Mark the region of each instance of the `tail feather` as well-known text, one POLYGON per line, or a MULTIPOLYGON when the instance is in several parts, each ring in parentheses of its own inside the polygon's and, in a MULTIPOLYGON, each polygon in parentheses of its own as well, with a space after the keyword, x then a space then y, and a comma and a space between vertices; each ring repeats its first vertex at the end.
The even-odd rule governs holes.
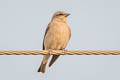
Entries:
POLYGON ((40 72, 44 73, 45 71, 47 62, 50 56, 50 54, 46 54, 48 55, 45 55, 41 64, 38 70, 38 72, 40 72))
POLYGON ((40 72, 44 73, 45 72, 46 64, 43 64, 43 62, 38 70, 38 72, 40 72))
POLYGON ((53 55, 53 56, 49 64, 49 67, 51 67, 53 63, 57 60, 60 55, 53 55))

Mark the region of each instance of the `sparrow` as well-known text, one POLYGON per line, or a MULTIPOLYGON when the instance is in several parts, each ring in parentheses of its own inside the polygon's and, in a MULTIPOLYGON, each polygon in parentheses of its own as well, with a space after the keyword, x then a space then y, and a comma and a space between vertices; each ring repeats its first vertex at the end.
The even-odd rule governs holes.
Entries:
MULTIPOLYGON (((43 41, 43 50, 63 50, 65 49, 67 45, 69 40, 70 40, 71 35, 71 31, 67 23, 67 18, 70 14, 63 11, 57 11, 53 16, 51 20, 46 29, 43 41)), ((51 55, 49 54, 45 55, 44 56, 42 62, 38 70, 38 72, 40 72, 44 73, 45 71, 47 62, 51 55)), ((49 67, 51 67, 53 63, 57 60, 60 55, 53 55, 51 60, 49 64, 49 67)))

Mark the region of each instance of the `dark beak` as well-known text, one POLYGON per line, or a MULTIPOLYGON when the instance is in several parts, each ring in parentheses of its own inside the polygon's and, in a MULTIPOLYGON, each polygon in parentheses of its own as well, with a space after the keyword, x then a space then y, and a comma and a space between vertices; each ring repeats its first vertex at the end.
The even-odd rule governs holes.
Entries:
POLYGON ((67 13, 69 14, 66 14, 66 18, 67 17, 71 14, 67 13))

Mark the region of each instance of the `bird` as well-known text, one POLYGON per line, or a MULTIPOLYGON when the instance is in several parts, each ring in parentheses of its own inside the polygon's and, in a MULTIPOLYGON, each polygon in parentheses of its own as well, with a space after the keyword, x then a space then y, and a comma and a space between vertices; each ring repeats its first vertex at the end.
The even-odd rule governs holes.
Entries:
MULTIPOLYGON (((46 29, 43 41, 43 50, 65 50, 66 47, 70 39, 71 35, 71 30, 68 24, 67 23, 67 18, 70 14, 63 11, 58 11, 54 13, 51 20, 46 29)), ((51 55, 49 54, 46 55, 45 56, 44 54, 43 59, 39 68, 38 71, 39 72, 45 73, 46 65, 48 61, 48 59, 49 59, 51 55)), ((53 55, 51 60, 49 64, 49 67, 51 67, 53 63, 57 60, 60 55, 53 55)))

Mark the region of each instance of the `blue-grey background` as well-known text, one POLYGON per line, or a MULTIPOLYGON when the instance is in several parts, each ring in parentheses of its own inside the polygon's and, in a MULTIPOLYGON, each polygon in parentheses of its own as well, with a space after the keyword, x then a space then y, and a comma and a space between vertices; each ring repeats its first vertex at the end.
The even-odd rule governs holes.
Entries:
MULTIPOLYGON (((68 50, 120 50, 120 1, 118 0, 0 0, 0 50, 41 50, 42 48, 42 43, 45 30, 45 29, 47 25, 50 21, 53 14, 57 11, 63 11, 67 12, 71 14, 72 15, 68 17, 68 23, 70 27, 72 32, 72 36, 70 41, 67 47, 68 50)), ((46 72, 45 74, 39 73, 38 74, 37 70, 42 60, 42 55, 26 55, 28 56, 22 55, 1 55, 0 58, 0 80, 120 80, 120 56, 116 55, 106 55, 108 56, 100 55, 96 56, 88 55, 90 56, 85 55, 77 56, 61 56, 54 65, 50 68, 47 67, 46 72)))

